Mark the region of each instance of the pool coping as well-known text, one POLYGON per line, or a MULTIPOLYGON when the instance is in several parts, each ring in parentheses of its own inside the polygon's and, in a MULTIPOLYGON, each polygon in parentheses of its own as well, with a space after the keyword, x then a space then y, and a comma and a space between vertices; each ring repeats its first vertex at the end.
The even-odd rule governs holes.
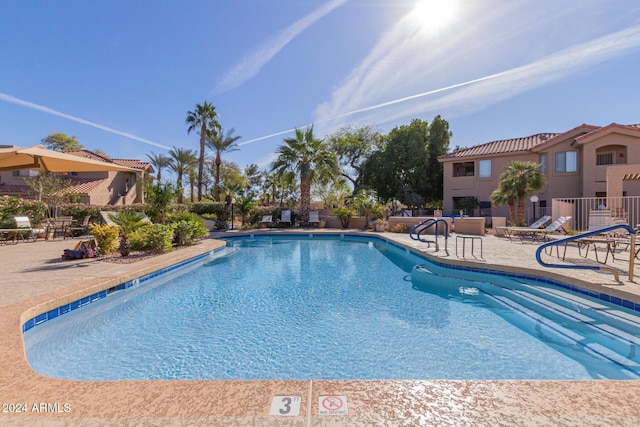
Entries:
MULTIPOLYGON (((89 281, 2 308, 0 312, 0 329, 7 344, 0 351, 0 403, 26 403, 28 411, 19 413, 0 413, 0 422, 16 425, 31 425, 35 421, 63 425, 70 420, 82 420, 84 424, 126 423, 132 425, 149 423, 171 425, 186 423, 197 425, 376 425, 382 424, 495 425, 562 425, 634 425, 640 423, 640 381, 593 380, 589 381, 448 381, 441 380, 373 381, 338 380, 272 381, 213 380, 201 381, 68 381, 45 377, 31 370, 25 359, 22 338, 22 323, 30 314, 61 301, 71 302, 100 288, 106 289, 147 272, 156 270, 163 264, 172 265, 195 254, 208 252, 217 244, 206 241, 201 247, 155 262, 141 264, 132 272, 107 280, 89 281), (283 395, 301 397, 301 412, 299 416, 283 417, 269 415, 273 397, 283 395), (321 415, 318 402, 320 398, 329 395, 348 396, 348 415, 321 415), (65 403, 69 404, 70 410, 65 413, 65 403)), ((469 261, 458 261, 453 264, 465 267, 486 268, 482 264, 469 261)), ((589 284, 577 279, 572 281, 581 286, 589 284)), ((393 241, 400 246, 414 250, 401 242, 393 241)), ((551 273, 554 278, 567 277, 551 273)), ((523 269, 507 269, 515 273, 523 269)), ((371 237, 371 233, 356 233, 371 237)))

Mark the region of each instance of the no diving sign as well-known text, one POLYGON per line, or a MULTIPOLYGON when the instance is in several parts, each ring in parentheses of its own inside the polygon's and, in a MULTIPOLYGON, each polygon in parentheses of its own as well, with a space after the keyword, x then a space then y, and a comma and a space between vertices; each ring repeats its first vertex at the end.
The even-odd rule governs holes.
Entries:
POLYGON ((348 415, 347 401, 346 396, 342 395, 330 395, 328 396, 319 396, 319 415, 348 415))

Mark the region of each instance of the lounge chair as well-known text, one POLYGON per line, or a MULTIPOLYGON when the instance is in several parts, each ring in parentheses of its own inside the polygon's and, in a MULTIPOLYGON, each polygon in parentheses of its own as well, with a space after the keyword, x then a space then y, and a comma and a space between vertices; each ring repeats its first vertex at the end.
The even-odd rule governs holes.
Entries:
POLYGON ((319 212, 317 211, 310 211, 309 214, 309 224, 314 224, 317 226, 318 226, 320 222, 319 217, 319 212))
POLYGON ((278 221, 281 223, 287 223, 291 224, 291 210, 286 210, 282 211, 280 220, 278 221))
POLYGON ((14 240, 19 239, 25 241, 25 234, 27 242, 30 238, 34 243, 37 239, 39 233, 45 233, 45 230, 41 228, 33 228, 28 217, 24 216, 15 216, 14 219, 16 223, 16 230, 13 236, 14 240))
POLYGON ((553 217, 547 215, 542 217, 527 227, 499 227, 504 231, 504 235, 511 241, 513 237, 518 236, 522 242, 525 237, 530 237, 532 238, 537 235, 538 230, 542 227, 546 225, 553 217))
POLYGON ((595 230, 612 225, 612 221, 611 210, 607 209, 600 209, 598 210, 591 210, 589 213, 589 222, 588 227, 589 231, 595 230))
POLYGON ((264 215, 260 221, 259 220, 258 227, 262 226, 260 225, 262 224, 270 224, 273 222, 272 217, 272 215, 264 215))

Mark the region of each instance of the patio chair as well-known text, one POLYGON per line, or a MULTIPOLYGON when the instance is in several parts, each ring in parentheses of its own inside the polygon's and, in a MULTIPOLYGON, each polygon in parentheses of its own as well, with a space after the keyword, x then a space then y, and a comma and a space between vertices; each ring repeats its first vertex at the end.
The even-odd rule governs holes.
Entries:
POLYGON ((542 217, 527 227, 499 227, 504 231, 504 235, 508 237, 511 242, 513 237, 518 236, 522 242, 525 237, 531 237, 533 241, 535 236, 537 236, 539 230, 549 222, 553 218, 547 215, 542 217))
POLYGON ((54 240, 57 235, 61 235, 65 240, 68 236, 68 229, 71 225, 73 220, 73 216, 60 216, 55 218, 52 225, 53 232, 53 236, 54 240))
POLYGON ((309 214, 309 224, 315 224, 316 226, 319 225, 320 222, 319 217, 319 212, 317 211, 310 211, 309 214))
POLYGON ((291 224, 291 210, 286 210, 282 211, 280 220, 278 221, 281 223, 287 223, 291 224))
POLYGON ((595 230, 612 225, 612 218, 610 209, 601 209, 597 210, 592 210, 589 212, 588 223, 588 230, 591 231, 595 230))
POLYGON ((258 227, 259 227, 263 224, 270 224, 273 222, 272 217, 272 215, 264 215, 260 221, 259 220, 258 227))
POLYGON ((91 217, 91 215, 86 215, 84 219, 83 220, 82 224, 73 226, 73 224, 69 227, 67 228, 67 232, 72 238, 76 232, 78 236, 87 236, 89 233, 89 221, 91 217))

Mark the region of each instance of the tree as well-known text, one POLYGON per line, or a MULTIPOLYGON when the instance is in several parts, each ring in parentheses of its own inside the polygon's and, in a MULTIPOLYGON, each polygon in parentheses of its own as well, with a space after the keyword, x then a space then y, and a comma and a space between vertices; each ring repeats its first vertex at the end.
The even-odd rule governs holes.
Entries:
POLYGON ((149 216, 153 223, 161 224, 165 224, 168 216, 172 210, 173 204, 177 196, 177 192, 173 185, 169 183, 165 184, 158 182, 155 186, 149 181, 145 181, 146 202, 145 207, 145 211, 149 216))
POLYGON ((263 183, 264 174, 259 170, 259 166, 256 164, 250 164, 244 168, 244 173, 247 179, 246 195, 253 199, 257 197, 260 194, 263 183))
POLYGON ((339 173, 338 161, 327 142, 313 138, 313 125, 304 130, 295 128, 295 137, 283 139, 285 144, 280 146, 277 150, 278 158, 272 163, 272 170, 281 176, 287 173, 292 173, 300 178, 300 222, 307 225, 309 219, 311 188, 313 180, 333 178, 339 173))
POLYGON ((130 243, 129 239, 131 234, 137 230, 148 225, 145 221, 142 220, 142 217, 133 211, 122 210, 116 215, 110 214, 109 217, 119 228, 120 239, 119 250, 121 256, 128 256, 130 253, 130 243))
POLYGON ((356 128, 349 126, 345 126, 337 132, 329 137, 332 149, 336 152, 341 168, 341 175, 350 181, 352 185, 352 195, 355 195, 361 188, 362 175, 363 173, 362 166, 365 161, 376 149, 380 148, 383 142, 383 136, 378 132, 374 131, 368 126, 363 126, 356 128))
POLYGON ((168 156, 163 154, 157 154, 152 151, 151 154, 147 154, 148 159, 149 157, 150 162, 154 168, 157 172, 157 181, 160 182, 161 180, 161 175, 162 169, 169 167, 172 159, 168 156))
POLYGON ((49 149, 56 151, 64 152, 69 151, 76 151, 84 149, 83 145, 78 142, 75 136, 70 137, 63 133, 57 132, 59 133, 53 133, 42 139, 41 142, 49 149))
POLYGON ((380 148, 372 153, 362 165, 362 184, 376 191, 380 199, 386 202, 393 200, 397 200, 406 205, 418 207, 429 203, 441 203, 442 197, 442 165, 437 161, 437 157, 447 152, 451 135, 447 122, 437 115, 431 126, 425 121, 418 119, 412 120, 410 124, 394 128, 387 136, 380 148))
POLYGON ((52 173, 41 173, 37 175, 25 178, 25 183, 29 188, 29 192, 36 197, 38 201, 43 202, 50 208, 60 204, 72 202, 77 202, 79 198, 78 194, 73 190, 74 182, 69 178, 65 176, 52 173))
POLYGON ((202 201, 202 195, 205 155, 205 141, 207 130, 210 130, 218 132, 220 129, 220 125, 217 120, 218 114, 215 110, 214 106, 205 100, 203 104, 204 105, 196 104, 194 111, 188 111, 187 113, 186 124, 189 125, 188 130, 188 134, 194 130, 200 135, 200 151, 198 161, 198 201, 202 201))
POLYGON ((218 203, 220 200, 220 167, 222 163, 221 155, 226 152, 230 152, 239 150, 235 142, 242 137, 238 136, 232 136, 235 130, 232 128, 227 131, 226 136, 225 136, 222 131, 208 130, 207 131, 205 140, 208 147, 213 150, 215 154, 214 163, 215 169, 214 198, 218 203))
MULTIPOLYGON (((517 202, 517 209, 514 222, 518 225, 524 225, 524 208, 527 197, 541 190, 546 184, 546 178, 540 169, 540 164, 533 162, 527 162, 513 161, 506 165, 504 172, 499 176, 499 188, 494 193, 496 201, 517 202)), ((492 201, 495 199, 492 193, 492 201)))
POLYGON ((183 189, 182 182, 184 173, 188 171, 189 167, 193 166, 197 163, 196 152, 189 149, 177 148, 174 146, 169 153, 171 159, 170 168, 177 174, 176 184, 178 192, 178 203, 183 203, 183 189))

